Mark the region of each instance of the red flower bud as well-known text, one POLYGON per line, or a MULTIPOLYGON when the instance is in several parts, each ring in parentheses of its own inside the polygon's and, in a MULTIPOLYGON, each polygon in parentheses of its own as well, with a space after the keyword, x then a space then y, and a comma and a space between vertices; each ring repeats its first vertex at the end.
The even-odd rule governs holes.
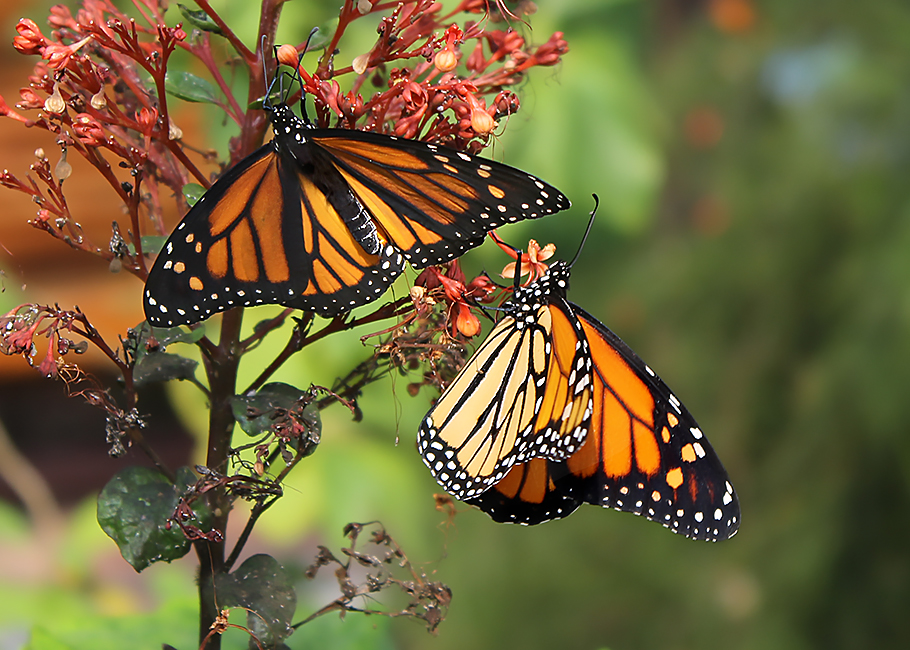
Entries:
POLYGON ((470 126, 477 135, 485 135, 490 133, 496 128, 497 124, 487 109, 483 100, 478 99, 471 93, 466 93, 465 98, 470 107, 470 126))
POLYGON ((279 46, 277 53, 277 58, 280 63, 289 67, 296 68, 298 66, 299 58, 298 52, 294 46, 287 44, 279 46))
POLYGON ((73 121, 72 128, 77 138, 86 145, 92 146, 96 146, 104 144, 106 137, 103 129, 100 123, 90 115, 85 113, 80 113, 74 117, 73 121))
POLYGON ((467 69, 472 72, 481 72, 488 64, 483 52, 483 46, 482 42, 478 41, 474 49, 468 58, 465 64, 467 69))
POLYGON ((40 30, 36 23, 26 18, 20 19, 16 26, 17 36, 14 38, 13 45, 16 50, 23 54, 30 55, 41 53, 48 42, 40 30))
POLYGON ((441 73, 449 72, 455 69, 458 63, 458 54, 453 46, 446 45, 443 49, 437 52, 434 58, 434 65, 441 73))
POLYGON ((67 28, 73 30, 79 30, 78 24, 73 17, 69 8, 64 5, 59 4, 54 6, 50 10, 50 14, 48 20, 49 24, 55 29, 67 28))
POLYGON ((138 111, 135 116, 138 126, 138 130, 146 136, 152 136, 158 120, 158 112, 154 109, 145 107, 138 111))
POLYGON ((464 303, 458 302, 453 306, 454 318, 454 325, 458 332, 467 337, 473 337, 480 333, 481 327, 479 319, 473 314, 468 306, 464 303))
POLYGON ((480 302, 486 302, 499 287, 486 275, 482 275, 473 279, 467 286, 466 295, 480 302))
POLYGON ((55 358, 53 353, 54 347, 52 338, 48 346, 46 354, 38 369, 42 376, 48 378, 53 378, 57 376, 58 367, 56 358, 55 358))
POLYGON ((558 64, 561 56, 569 51, 568 44, 563 38, 563 32, 555 32, 546 43, 539 48, 534 55, 538 65, 544 65, 546 66, 558 64))
POLYGON ((27 118, 24 117, 13 110, 7 105, 4 98, 0 95, 0 116, 7 116, 22 122, 28 122, 27 118))
POLYGON ((42 58, 46 60, 49 68, 52 70, 59 70, 65 67, 71 58, 78 50, 92 39, 91 35, 72 45, 65 45, 58 43, 52 43, 46 46, 42 53, 42 58))
POLYGON ((20 98, 23 100, 17 104, 18 107, 24 109, 34 109, 44 107, 44 100, 39 97, 32 89, 27 87, 20 89, 20 98))
POLYGON ((503 90, 498 94, 493 103, 496 112, 495 117, 501 117, 515 114, 519 110, 520 104, 518 96, 513 92, 503 90))

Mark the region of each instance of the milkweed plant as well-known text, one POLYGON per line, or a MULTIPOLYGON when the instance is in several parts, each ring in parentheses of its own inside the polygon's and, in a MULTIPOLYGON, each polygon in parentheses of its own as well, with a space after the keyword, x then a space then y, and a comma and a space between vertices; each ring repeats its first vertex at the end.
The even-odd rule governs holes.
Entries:
MULTIPOLYGON (((115 338, 92 325, 92 315, 70 306, 26 303, 0 317, 0 353, 22 356, 42 377, 63 382, 68 393, 105 412, 108 450, 116 458, 138 449, 156 468, 126 467, 110 480, 98 500, 98 521, 136 571, 195 552, 199 563, 200 647, 219 648, 223 631, 241 626, 256 648, 278 648, 297 627, 327 612, 357 611, 422 619, 432 632, 444 617, 452 595, 448 587, 414 568, 401 548, 381 525, 348 524, 344 532, 349 542, 337 554, 321 546, 307 576, 332 566, 342 594, 308 617, 295 617, 297 597, 292 577, 270 555, 253 555, 238 565, 254 525, 280 497, 286 476, 317 449, 322 434, 319 411, 338 401, 359 418, 358 397, 365 386, 398 371, 415 379, 407 389, 414 396, 422 385, 443 389, 464 363, 471 340, 481 332, 479 304, 501 300, 507 292, 484 274, 468 281, 457 261, 422 270, 406 295, 327 320, 286 308, 242 336, 243 309, 234 309, 206 323, 187 328, 157 329, 142 323, 115 338), (178 380, 191 383, 209 403, 206 457, 193 468, 168 467, 145 432, 150 417, 137 392, 146 384, 178 380), (269 381, 284 362, 313 343, 354 327, 366 332, 363 360, 328 387, 296 387, 269 381), (248 386, 238 386, 238 367, 246 354, 268 337, 291 330, 287 343, 248 386), (118 373, 121 385, 115 391, 80 366, 79 357, 93 345, 118 373), (233 503, 250 501, 249 517, 235 540, 225 535, 233 503), (403 591, 408 604, 401 608, 382 607, 379 591, 403 591), (248 611, 246 626, 228 623, 228 612, 235 607, 248 611), (195 345, 202 365, 178 352, 195 345)), ((27 172, 3 170, 0 185, 30 196, 37 209, 28 224, 112 269, 135 275, 137 305, 150 267, 172 226, 163 216, 174 210, 183 215, 215 177, 262 144, 269 125, 261 103, 279 62, 296 72, 318 127, 371 130, 426 141, 474 155, 487 147, 521 105, 514 88, 535 67, 556 65, 569 48, 559 31, 542 40, 525 28, 534 4, 463 0, 449 7, 430 0, 396 2, 344 1, 333 33, 320 32, 306 45, 276 47, 275 34, 284 0, 262 0, 258 34, 246 43, 206 0, 168 12, 166 0, 134 0, 131 16, 108 0, 83 0, 75 12, 62 4, 51 8, 46 28, 25 17, 18 22, 12 47, 37 61, 15 104, 0 97, 0 115, 47 133, 47 146, 38 150, 27 172), (121 203, 108 241, 90 241, 67 200, 67 186, 81 182, 67 158, 82 156, 121 203), (174 102, 214 104, 237 129, 220 168, 174 117, 174 102), (340 39, 355 20, 372 21, 378 34, 374 42, 355 53, 339 50, 340 39)), ((533 246, 534 264, 553 253, 533 246)))

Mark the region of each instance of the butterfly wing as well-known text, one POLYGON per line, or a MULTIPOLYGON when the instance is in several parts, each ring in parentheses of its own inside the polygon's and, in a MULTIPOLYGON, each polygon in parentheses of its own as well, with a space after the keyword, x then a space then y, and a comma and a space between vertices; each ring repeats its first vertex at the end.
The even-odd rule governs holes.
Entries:
POLYGON ((313 131, 309 140, 330 154, 333 162, 361 203, 368 209, 379 228, 413 266, 420 268, 450 260, 483 242, 486 233, 500 225, 524 219, 539 218, 569 207, 570 202, 562 193, 534 176, 500 163, 427 143, 361 131, 324 129, 313 131))
POLYGON ((177 227, 154 263, 146 284, 144 305, 148 321, 152 326, 167 327, 196 322, 213 314, 237 306, 276 303, 332 315, 381 296, 403 269, 403 257, 389 245, 384 245, 374 254, 368 254, 354 237, 325 192, 287 156, 282 156, 270 142, 234 166, 203 195, 177 227))
POLYGON ((479 494, 501 480, 513 465, 537 457, 564 459, 573 453, 585 438, 592 410, 590 382, 585 380, 590 370, 590 360, 580 327, 567 316, 565 302, 554 298, 554 304, 538 306, 534 315, 518 322, 511 314, 501 320, 426 416, 418 433, 418 450, 438 482, 455 498, 466 499, 479 494))
POLYGON ((505 478, 476 498, 467 500, 498 521, 531 525, 566 516, 584 502, 642 515, 690 538, 715 541, 731 537, 738 530, 740 518, 738 499, 722 465, 693 418, 666 385, 623 341, 589 314, 572 304, 587 339, 593 362, 592 380, 594 409, 586 443, 563 463, 540 459, 514 466, 505 478))
POLYGON ((496 522, 532 525, 568 516, 584 503, 585 487, 582 480, 569 474, 565 463, 558 463, 542 458, 535 458, 528 462, 514 465, 503 479, 478 496, 464 501, 469 504, 476 506, 485 512, 496 522))
POLYGON ((566 463, 571 475, 585 480, 585 501, 642 515, 690 538, 714 541, 729 538, 737 532, 740 521, 739 501, 723 466, 695 420, 661 379, 615 334, 580 308, 575 308, 589 342, 593 361, 594 411, 588 442, 566 463))

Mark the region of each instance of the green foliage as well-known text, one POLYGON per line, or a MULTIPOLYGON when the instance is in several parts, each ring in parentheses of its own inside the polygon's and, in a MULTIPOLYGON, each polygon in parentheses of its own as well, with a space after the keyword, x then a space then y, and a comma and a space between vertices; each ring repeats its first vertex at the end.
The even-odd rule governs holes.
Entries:
POLYGON ((251 631, 262 644, 272 647, 284 639, 292 632, 291 625, 296 608, 297 596, 291 579, 274 558, 264 554, 257 554, 247 559, 237 570, 230 574, 219 574, 216 578, 216 590, 221 608, 240 607, 248 610, 246 628, 251 631))
POLYGON ((165 78, 165 89, 167 93, 188 102, 217 103, 218 90, 207 80, 187 72, 179 71, 169 71, 165 78))
MULTIPOLYGON (((290 412, 301 403, 311 399, 310 393, 299 389, 291 385, 279 382, 274 382, 264 386, 252 395, 235 395, 231 401, 232 411, 239 427, 250 436, 255 437, 267 432, 274 426, 277 411, 290 412)), ((300 419, 305 422, 310 435, 318 440, 321 430, 319 411, 311 405, 306 405, 300 419)))
MULTIPOLYGON (((195 482, 192 472, 187 468, 180 468, 177 487, 159 472, 144 467, 127 467, 108 482, 98 498, 98 522, 106 534, 117 543, 123 557, 138 573, 155 562, 164 561, 169 562, 184 556, 189 552, 191 545, 179 526, 173 525, 168 528, 166 524, 174 512, 178 499, 184 490, 195 482)), ((196 525, 205 526, 205 522, 197 520, 196 525)))

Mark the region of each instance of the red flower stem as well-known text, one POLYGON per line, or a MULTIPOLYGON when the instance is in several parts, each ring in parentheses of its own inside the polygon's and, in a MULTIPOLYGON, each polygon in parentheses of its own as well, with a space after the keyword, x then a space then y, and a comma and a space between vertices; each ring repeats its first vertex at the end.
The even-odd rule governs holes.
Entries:
POLYGON ((210 73, 213 79, 226 98, 229 106, 222 106, 227 114, 238 124, 242 122, 244 111, 242 107, 238 104, 230 87, 225 80, 220 70, 220 67, 215 63, 211 47, 210 35, 206 33, 201 37, 201 42, 199 46, 190 48, 190 52, 203 63, 210 73))
MULTIPOLYGON (((345 0, 339 14, 339 18, 338 25, 329 44, 325 48, 323 56, 319 60, 315 75, 321 78, 330 78, 327 74, 329 70, 329 63, 332 59, 342 36, 347 27, 356 17, 360 15, 358 10, 355 5, 354 0, 345 0)), ((333 76, 338 76, 337 71, 333 76)))
POLYGON ((134 246, 135 252, 135 257, 136 275, 144 281, 148 276, 148 270, 143 249, 139 217, 139 208, 141 201, 141 195, 140 188, 143 178, 143 174, 141 170, 137 170, 137 172, 132 192, 129 196, 129 200, 126 204, 128 208, 131 224, 130 237, 134 246))
MULTIPOLYGON (((187 156, 183 149, 176 140, 168 140, 165 144, 168 149, 200 184, 207 189, 211 186, 211 182, 207 176, 201 172, 191 160, 187 156)), ((177 191, 181 191, 183 188, 177 188, 177 191)))
MULTIPOLYGON (((195 0, 196 4, 210 17, 221 30, 223 35, 231 44, 240 56, 249 64, 255 61, 255 54, 249 50, 219 15, 211 6, 207 0, 195 0)), ((263 13, 267 4, 274 4, 273 0, 263 0, 263 13)))

